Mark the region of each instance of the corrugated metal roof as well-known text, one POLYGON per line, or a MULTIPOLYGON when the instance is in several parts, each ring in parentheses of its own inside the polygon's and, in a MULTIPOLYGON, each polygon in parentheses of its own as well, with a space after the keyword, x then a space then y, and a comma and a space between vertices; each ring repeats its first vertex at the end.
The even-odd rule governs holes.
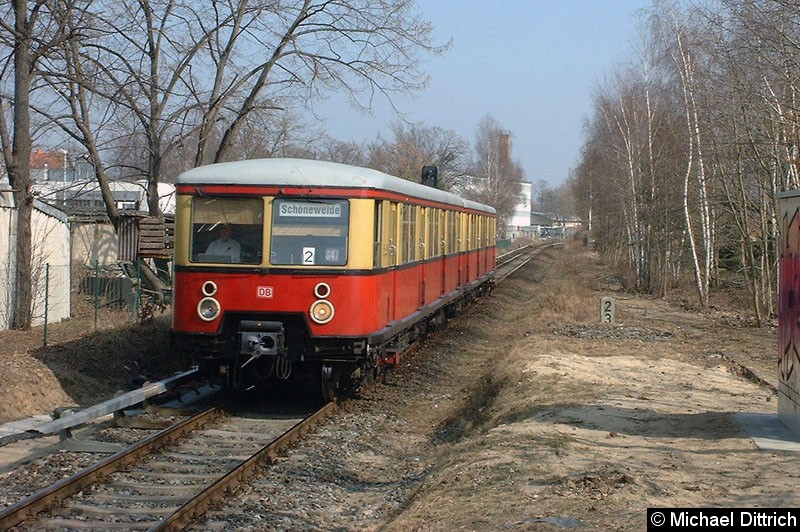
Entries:
MULTIPOLYGON (((33 205, 35 209, 64 223, 68 223, 68 218, 66 213, 44 202, 34 198, 33 205)), ((14 199, 12 190, 9 188, 4 189, 0 189, 0 208, 16 209, 16 204, 14 199)))

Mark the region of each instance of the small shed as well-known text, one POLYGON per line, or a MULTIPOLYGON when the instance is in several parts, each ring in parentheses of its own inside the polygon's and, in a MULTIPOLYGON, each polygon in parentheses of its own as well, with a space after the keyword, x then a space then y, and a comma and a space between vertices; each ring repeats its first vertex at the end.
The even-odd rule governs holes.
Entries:
MULTIPOLYGON (((32 218, 32 280, 33 302, 32 309, 33 325, 43 325, 46 313, 48 322, 56 322, 70 316, 70 230, 66 214, 58 209, 38 200, 34 200, 32 218)), ((0 291, 0 328, 7 329, 11 326, 13 315, 16 272, 17 220, 17 209, 11 189, 6 186, 0 190, 0 274, 5 281, 0 291)))

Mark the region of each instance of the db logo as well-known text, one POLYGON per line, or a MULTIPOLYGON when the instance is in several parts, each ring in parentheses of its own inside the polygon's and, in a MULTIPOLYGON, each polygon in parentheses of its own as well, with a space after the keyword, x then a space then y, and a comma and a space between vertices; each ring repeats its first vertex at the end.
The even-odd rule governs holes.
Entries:
POLYGON ((257 298, 265 298, 269 299, 273 298, 274 291, 272 286, 257 286, 257 298))

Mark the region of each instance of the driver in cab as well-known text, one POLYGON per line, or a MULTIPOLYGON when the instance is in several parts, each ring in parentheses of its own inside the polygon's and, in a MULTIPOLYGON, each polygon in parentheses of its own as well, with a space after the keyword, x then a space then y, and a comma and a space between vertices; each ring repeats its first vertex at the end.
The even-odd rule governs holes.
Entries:
POLYGON ((226 262, 237 263, 241 262, 241 247, 239 243, 231 237, 232 231, 232 227, 228 224, 220 224, 218 231, 218 238, 210 243, 204 255, 204 260, 214 261, 223 258, 227 258, 226 262))

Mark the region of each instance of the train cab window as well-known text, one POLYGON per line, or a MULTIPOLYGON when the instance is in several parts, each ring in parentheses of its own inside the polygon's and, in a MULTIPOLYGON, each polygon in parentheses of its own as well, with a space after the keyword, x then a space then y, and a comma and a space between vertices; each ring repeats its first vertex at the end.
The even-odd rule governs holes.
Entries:
POLYGON ((270 263, 274 265, 288 265, 311 266, 317 265, 334 266, 344 266, 347 262, 349 219, 349 204, 347 200, 324 199, 274 199, 272 213, 273 211, 271 234, 270 263))
POLYGON ((263 200, 259 198, 229 198, 197 197, 192 200, 192 233, 190 239, 190 258, 191 262, 216 263, 260 264, 262 259, 263 239, 263 200))

